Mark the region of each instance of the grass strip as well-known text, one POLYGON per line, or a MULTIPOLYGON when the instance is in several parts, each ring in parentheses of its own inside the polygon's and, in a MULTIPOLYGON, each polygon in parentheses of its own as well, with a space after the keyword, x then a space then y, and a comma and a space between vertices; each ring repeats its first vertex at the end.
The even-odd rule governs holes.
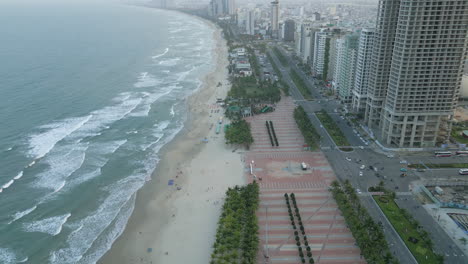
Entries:
POLYGON ((305 82, 304 81, 295 70, 291 69, 290 72, 290 76, 296 86, 299 90, 303 96, 305 100, 309 100, 313 99, 313 97, 305 82))
POLYGON ((446 168, 468 168, 468 163, 454 163, 438 164, 434 164, 431 163, 427 164, 423 164, 425 165, 419 164, 412 164, 408 165, 409 168, 422 169, 429 168, 433 169, 446 168))
POLYGON ((350 145, 343 133, 336 123, 326 111, 323 110, 315 113, 317 117, 321 122, 328 132, 334 141, 337 146, 348 146, 350 145))
POLYGON ((320 140, 320 136, 311 122, 305 111, 301 105, 294 110, 294 118, 304 138, 307 145, 313 150, 318 148, 318 143, 320 140))
POLYGON ((434 253, 432 247, 432 242, 429 237, 427 232, 421 229, 418 222, 413 219, 406 210, 400 209, 396 203, 390 197, 384 196, 374 196, 373 198, 382 210, 387 218, 393 226, 411 252, 418 262, 418 263, 431 264, 443 264, 443 256, 434 253), (410 237, 420 240, 416 243, 409 241, 410 237))
POLYGON ((274 47, 273 50, 275 54, 283 66, 286 67, 288 66, 288 61, 282 52, 276 47, 274 47))

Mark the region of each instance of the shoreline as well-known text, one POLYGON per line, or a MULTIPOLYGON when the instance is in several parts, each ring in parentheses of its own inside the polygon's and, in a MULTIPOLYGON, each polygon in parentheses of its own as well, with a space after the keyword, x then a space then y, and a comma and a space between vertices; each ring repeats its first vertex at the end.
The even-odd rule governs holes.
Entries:
POLYGON ((217 97, 225 97, 230 87, 227 83, 228 74, 227 45, 221 34, 221 29, 211 22, 192 15, 215 29, 213 33, 214 42, 213 51, 213 70, 203 77, 201 87, 187 98, 188 115, 183 128, 174 138, 161 149, 161 159, 149 182, 144 185, 137 193, 133 212, 122 234, 98 262, 103 264, 130 263, 208 263, 214 242, 218 218, 221 211, 224 194, 228 187, 245 183, 240 155, 232 151, 225 145, 223 134, 215 135, 213 125, 223 113, 222 109, 217 113, 211 114, 209 106, 215 103, 217 97), (167 182, 174 179, 174 186, 168 186, 167 182), (210 141, 206 144, 200 140, 206 137, 210 141), (222 86, 216 87, 219 82, 222 86))

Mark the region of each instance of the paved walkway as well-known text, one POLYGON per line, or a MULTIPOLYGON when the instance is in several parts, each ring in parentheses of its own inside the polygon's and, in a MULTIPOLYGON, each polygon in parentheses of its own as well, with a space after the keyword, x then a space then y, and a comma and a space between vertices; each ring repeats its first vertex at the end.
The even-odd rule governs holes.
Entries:
POLYGON ((355 241, 328 189, 329 185, 335 178, 334 173, 322 152, 313 152, 303 151, 304 140, 296 124, 292 115, 295 106, 291 98, 286 98, 277 104, 275 112, 247 118, 251 125, 255 142, 244 156, 246 176, 250 182, 256 179, 260 186, 260 207, 257 214, 259 220, 261 245, 257 263, 292 264, 301 263, 295 239, 284 196, 285 193, 295 193, 298 206, 315 263, 326 264, 356 264, 367 263, 361 258, 359 248, 355 245, 355 241), (265 121, 272 120, 279 143, 279 147, 272 147, 269 139, 265 121), (302 161, 306 163, 310 168, 304 172, 301 168, 302 161), (250 175, 250 165, 254 174, 250 175))

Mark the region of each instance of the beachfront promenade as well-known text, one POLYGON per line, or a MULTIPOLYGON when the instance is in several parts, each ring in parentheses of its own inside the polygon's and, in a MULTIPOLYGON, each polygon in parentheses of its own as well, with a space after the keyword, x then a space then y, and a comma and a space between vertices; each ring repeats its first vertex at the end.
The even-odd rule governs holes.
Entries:
POLYGON ((303 151, 304 140, 293 118, 294 103, 290 97, 285 97, 276 106, 276 111, 247 118, 251 125, 252 133, 255 141, 250 150, 244 155, 245 175, 250 183, 256 177, 260 186, 260 208, 257 213, 260 227, 259 236, 261 240, 257 263, 287 264, 296 264, 301 262, 285 200, 284 193, 295 193, 305 231, 315 263, 325 264, 338 263, 343 264, 366 263, 361 257, 359 248, 355 245, 355 241, 328 189, 329 184, 335 179, 334 173, 324 155, 320 152, 303 151), (265 123, 272 120, 280 146, 272 148, 265 123), (304 172, 301 168, 302 161, 308 164, 310 168, 304 172), (254 176, 249 172, 252 163, 254 176))

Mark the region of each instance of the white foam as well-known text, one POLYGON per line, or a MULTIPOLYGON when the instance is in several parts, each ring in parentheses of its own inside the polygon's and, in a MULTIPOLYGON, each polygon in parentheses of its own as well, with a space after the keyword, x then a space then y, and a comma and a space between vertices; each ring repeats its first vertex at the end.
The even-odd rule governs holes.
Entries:
POLYGON ((103 129, 108 129, 110 125, 124 118, 136 108, 141 102, 143 98, 132 98, 132 96, 127 93, 124 93, 113 99, 113 101, 118 102, 118 104, 110 106, 105 107, 101 109, 92 112, 92 118, 85 124, 81 128, 77 130, 69 136, 69 140, 80 140, 85 137, 89 137, 98 135, 103 129))
POLYGON ((175 115, 174 106, 173 104, 171 107, 170 113, 173 118, 175 115))
POLYGON ((12 147, 11 147, 6 150, 9 151, 10 151, 14 148, 12 147))
POLYGON ((174 58, 165 60, 159 62, 159 65, 166 66, 173 66, 177 65, 177 63, 182 59, 179 57, 174 58))
POLYGON ((16 180, 20 180, 18 179, 22 178, 23 174, 23 171, 19 172, 13 179, 16 180))
POLYGON ((24 263, 28 261, 29 260, 27 256, 26 258, 25 258, 21 260, 17 261, 17 263, 24 263))
POLYGON ((49 155, 43 162, 50 166, 48 169, 36 175, 37 180, 32 183, 33 188, 34 187, 53 189, 55 193, 64 187, 64 183, 68 177, 80 168, 83 164, 86 156, 87 144, 79 144, 75 145, 72 145, 61 147, 49 155))
POLYGON ((0 263, 5 264, 11 264, 16 263, 16 260, 17 258, 15 254, 11 249, 5 248, 0 248, 0 263))
POLYGON ((33 161, 26 166, 26 168, 33 167, 31 166, 35 165, 36 161, 35 160, 33 161))
POLYGON ((165 55, 169 52, 169 48, 166 48, 164 52, 158 55, 152 56, 153 59, 156 59, 165 55))
POLYGON ((176 88, 176 86, 169 86, 165 89, 161 91, 160 89, 158 93, 150 94, 145 93, 143 97, 143 100, 139 107, 133 112, 128 115, 131 117, 144 117, 148 116, 150 111, 151 111, 151 105, 155 102, 162 97, 171 93, 174 88, 176 88))
POLYGON ((178 82, 185 80, 188 75, 196 69, 198 68, 194 66, 189 70, 181 73, 180 72, 178 79, 177 77, 177 81, 180 81, 178 82))
POLYGON ((6 189, 11 186, 14 182, 14 180, 10 180, 10 181, 3 185, 2 188, 5 189, 6 189))
POLYGON ((40 129, 45 131, 29 136, 29 143, 30 147, 29 154, 36 159, 42 158, 43 157, 52 150, 57 143, 81 127, 92 118, 92 115, 82 117, 65 119, 65 120, 56 122, 51 124, 39 127, 40 129))
POLYGON ((147 72, 144 72, 139 75, 137 83, 134 84, 134 87, 138 88, 151 87, 157 86, 161 82, 155 78, 156 77, 152 75, 147 72))
POLYGON ((61 231, 63 226, 71 215, 71 213, 68 213, 68 214, 57 216, 52 217, 28 223, 23 224, 23 228, 28 232, 36 232, 45 233, 54 236, 58 235, 61 231))
POLYGON ((20 219, 34 211, 37 207, 37 205, 31 208, 27 209, 26 210, 17 212, 13 215, 12 216, 13 219, 9 222, 7 223, 10 224, 20 219))
POLYGON ((70 224, 72 226, 78 226, 68 237, 66 246, 52 253, 54 257, 49 259, 51 263, 95 263, 108 249, 112 243, 122 232, 133 208, 133 200, 129 201, 136 191, 142 187, 144 183, 142 176, 138 175, 123 179, 102 189, 103 193, 111 192, 97 209, 86 217, 70 224), (125 213, 125 217, 121 221, 117 221, 116 225, 117 235, 111 233, 108 237, 104 238, 105 242, 104 244, 105 250, 98 250, 98 252, 84 258, 82 257, 89 249, 97 239, 104 239, 100 237, 102 233, 119 215, 123 207, 131 201, 130 211, 125 213))

